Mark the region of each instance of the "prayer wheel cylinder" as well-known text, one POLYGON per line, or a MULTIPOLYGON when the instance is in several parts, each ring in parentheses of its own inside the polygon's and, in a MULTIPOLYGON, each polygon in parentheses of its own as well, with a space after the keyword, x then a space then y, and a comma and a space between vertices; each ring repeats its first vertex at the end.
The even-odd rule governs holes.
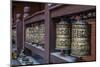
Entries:
POLYGON ((14 41, 12 41, 15 45, 16 41, 16 30, 14 28, 12 31, 12 40, 14 41))
POLYGON ((70 26, 68 22, 61 18, 61 21, 58 23, 56 23, 56 49, 62 50, 66 50, 66 51, 70 50, 70 26))
POLYGON ((34 32, 33 30, 33 36, 34 38, 33 39, 34 43, 38 44, 39 42, 39 24, 34 24, 34 30, 33 28, 34 32))
POLYGON ((26 41, 29 42, 31 41, 29 41, 30 39, 30 30, 29 29, 31 28, 27 27, 26 30, 26 41))
POLYGON ((30 42, 33 43, 33 27, 30 27, 30 42))
POLYGON ((72 37, 71 50, 71 55, 81 57, 81 56, 85 56, 89 54, 89 34, 90 36, 89 31, 90 31, 89 28, 90 30, 89 26, 90 28, 89 24, 88 24, 80 19, 80 17, 76 17, 76 21, 73 23, 72 24, 72 37))
POLYGON ((40 23, 39 34, 39 45, 40 43, 42 47, 44 45, 44 41, 45 29, 43 22, 41 25, 40 23))

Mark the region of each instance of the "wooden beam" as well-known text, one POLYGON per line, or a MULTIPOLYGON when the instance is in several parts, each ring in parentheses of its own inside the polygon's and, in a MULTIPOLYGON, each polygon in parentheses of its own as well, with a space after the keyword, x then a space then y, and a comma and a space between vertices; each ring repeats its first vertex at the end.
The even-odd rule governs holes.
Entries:
POLYGON ((97 8, 94 6, 87 6, 83 5, 85 6, 81 5, 72 5, 70 6, 61 6, 58 8, 51 10, 51 17, 53 18, 57 17, 62 16, 73 14, 79 13, 82 12, 89 10, 92 10, 97 8))

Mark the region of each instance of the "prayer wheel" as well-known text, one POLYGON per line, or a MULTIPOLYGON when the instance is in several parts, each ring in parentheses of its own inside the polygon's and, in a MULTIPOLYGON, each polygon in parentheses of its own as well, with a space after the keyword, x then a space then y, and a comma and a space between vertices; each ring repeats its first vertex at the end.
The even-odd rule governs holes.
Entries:
POLYGON ((70 49, 70 27, 69 23, 62 18, 61 17, 61 21, 57 23, 56 24, 56 49, 63 50, 67 51, 64 53, 68 53, 68 52, 70 49))
POLYGON ((30 27, 30 42, 33 43, 33 27, 30 27))
POLYGON ((43 23, 39 25, 39 42, 40 46, 44 47, 44 41, 45 29, 44 24, 43 23))
POLYGON ((12 41, 15 45, 16 41, 16 30, 14 28, 12 31, 12 41))
POLYGON ((34 43, 38 44, 39 42, 39 24, 34 24, 33 33, 33 39, 34 43))
POLYGON ((26 42, 29 42, 30 38, 29 39, 30 36, 29 31, 30 33, 29 28, 28 26, 26 29, 26 42))
POLYGON ((89 26, 90 27, 88 23, 83 21, 83 20, 80 19, 80 16, 76 16, 76 21, 72 23, 72 37, 71 50, 71 55, 81 57, 81 56, 85 56, 89 54, 89 39, 90 33, 89 35, 90 31, 89 28, 90 30, 89 26))

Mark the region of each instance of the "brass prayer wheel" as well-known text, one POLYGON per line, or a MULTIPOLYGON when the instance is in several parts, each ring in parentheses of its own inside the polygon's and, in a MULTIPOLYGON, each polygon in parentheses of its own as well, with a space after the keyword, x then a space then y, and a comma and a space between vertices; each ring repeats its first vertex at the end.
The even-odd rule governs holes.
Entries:
POLYGON ((56 24, 56 49, 63 50, 70 50, 70 27, 69 23, 62 18, 61 17, 61 21, 57 23, 56 24))
POLYGON ((15 41, 16 39, 16 30, 12 30, 12 37, 15 41))
POLYGON ((73 24, 72 22, 72 37, 71 50, 71 55, 81 57, 81 56, 85 56, 89 54, 89 34, 90 36, 89 32, 90 34, 89 29, 89 24, 88 23, 81 20, 79 16, 78 17, 77 15, 76 20, 73 24))
POLYGON ((35 43, 39 46, 43 46, 44 42, 44 37, 45 31, 44 24, 42 23, 38 23, 40 24, 34 24, 33 29, 33 37, 32 41, 33 39, 33 43, 35 43))
POLYGON ((30 27, 30 42, 33 43, 33 27, 30 27))
POLYGON ((32 43, 33 41, 32 42, 33 36, 33 27, 27 27, 26 30, 26 41, 32 43))
POLYGON ((39 24, 34 24, 33 33, 33 42, 35 43, 39 43, 39 24))
POLYGON ((14 28, 12 31, 12 42, 15 43, 16 43, 16 34, 17 36, 16 31, 14 28))
POLYGON ((32 43, 32 32, 31 34, 32 30, 32 27, 29 27, 29 42, 32 43))
POLYGON ((25 38, 27 43, 28 42, 29 42, 30 39, 29 38, 30 36, 29 31, 30 33, 29 28, 28 26, 26 29, 26 38, 25 38))
POLYGON ((42 22, 39 26, 39 44, 43 45, 44 43, 44 38, 45 32, 45 28, 43 23, 42 22))

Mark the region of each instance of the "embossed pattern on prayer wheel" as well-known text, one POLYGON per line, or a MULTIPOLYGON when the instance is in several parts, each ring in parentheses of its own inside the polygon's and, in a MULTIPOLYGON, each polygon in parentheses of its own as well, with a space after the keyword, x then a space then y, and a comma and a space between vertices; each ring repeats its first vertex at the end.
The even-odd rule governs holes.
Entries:
POLYGON ((34 43, 39 43, 39 24, 35 24, 34 27, 33 31, 34 29, 33 33, 34 31, 33 36, 34 38, 33 39, 34 43))
POLYGON ((16 40, 16 30, 12 30, 12 38, 15 42, 16 40))
POLYGON ((31 27, 30 30, 30 41, 32 44, 33 40, 33 27, 31 27))
POLYGON ((30 36, 29 31, 30 33, 29 28, 30 27, 26 28, 26 41, 29 42, 30 38, 29 39, 30 36))
POLYGON ((71 55, 76 56, 80 56, 78 57, 82 56, 85 56, 89 54, 89 34, 90 36, 89 32, 90 30, 89 29, 89 25, 85 22, 79 19, 80 20, 75 21, 77 22, 72 23, 72 38, 71 51, 71 55))
POLYGON ((32 42, 33 36, 33 27, 27 27, 26 30, 26 41, 32 43, 33 41, 32 42))
POLYGON ((44 40, 45 30, 44 24, 40 24, 39 27, 39 42, 40 44, 44 44, 44 40))
POLYGON ((69 23, 65 21, 62 19, 61 20, 59 23, 56 23, 56 49, 60 49, 69 50, 70 48, 70 28, 69 23))

